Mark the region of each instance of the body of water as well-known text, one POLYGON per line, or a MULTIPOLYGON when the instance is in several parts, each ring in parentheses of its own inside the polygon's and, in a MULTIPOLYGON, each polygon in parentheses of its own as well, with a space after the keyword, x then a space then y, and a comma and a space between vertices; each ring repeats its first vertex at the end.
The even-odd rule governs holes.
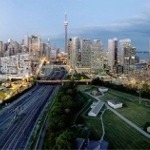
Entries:
POLYGON ((137 56, 141 59, 144 60, 148 60, 149 58, 149 53, 137 53, 136 56, 137 56))

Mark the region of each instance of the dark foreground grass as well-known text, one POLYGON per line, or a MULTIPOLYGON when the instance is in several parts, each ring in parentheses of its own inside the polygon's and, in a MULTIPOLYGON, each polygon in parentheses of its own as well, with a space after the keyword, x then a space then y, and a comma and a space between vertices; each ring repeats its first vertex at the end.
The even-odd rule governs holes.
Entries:
MULTIPOLYGON (((105 127, 105 134, 104 139, 109 142, 109 149, 150 149, 150 139, 146 137, 122 120, 117 116, 107 109, 103 116, 103 119, 105 127)), ((119 112, 127 118, 135 123, 141 127, 148 121, 150 120, 150 108, 138 103, 137 97, 132 97, 132 95, 124 95, 123 93, 112 90, 108 91, 110 92, 105 93, 105 95, 99 99, 106 101, 110 99, 116 99, 124 103, 124 107, 116 110, 119 112)), ((97 118, 92 117, 88 117, 84 115, 82 117, 84 118, 84 122, 91 132, 91 138, 96 139, 94 140, 99 140, 102 134, 101 123, 100 118, 96 117, 97 118)))
POLYGON ((109 140, 109 148, 112 149, 149 149, 150 147, 150 139, 145 137, 133 128, 127 124, 127 123, 123 121, 117 116, 108 110, 107 110, 104 115, 104 119, 103 117, 104 122, 106 135, 105 134, 105 138, 108 142, 109 140))
POLYGON ((85 125, 89 128, 91 132, 90 131, 91 135, 90 133, 91 137, 90 135, 91 138, 96 140, 100 140, 102 134, 102 130, 101 123, 100 119, 98 119, 94 117, 84 117, 85 125))

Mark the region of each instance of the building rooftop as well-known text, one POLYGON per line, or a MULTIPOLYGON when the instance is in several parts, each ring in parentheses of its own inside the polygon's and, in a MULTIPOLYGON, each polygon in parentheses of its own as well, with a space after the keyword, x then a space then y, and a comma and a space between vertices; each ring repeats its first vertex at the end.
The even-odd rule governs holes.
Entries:
POLYGON ((107 100, 110 102, 115 105, 117 104, 121 104, 123 103, 116 100, 107 100))
POLYGON ((76 140, 76 144, 77 150, 81 150, 83 145, 85 141, 85 139, 81 138, 77 138, 76 140))
POLYGON ((103 140, 101 141, 96 141, 92 140, 87 142, 85 139, 81 138, 77 138, 76 141, 76 146, 78 150, 84 149, 89 150, 107 150, 108 148, 108 142, 103 140))
POLYGON ((104 141, 105 140, 101 141, 92 141, 94 140, 90 141, 90 142, 87 146, 87 148, 86 146, 87 150, 93 150, 91 149, 102 150, 107 150, 108 146, 108 142, 104 141))
POLYGON ((104 104, 105 103, 100 101, 98 102, 97 103, 91 110, 88 114, 93 113, 97 115, 98 115, 99 111, 100 111, 104 104))
POLYGON ((98 88, 105 89, 109 89, 105 87, 103 87, 105 86, 101 86, 98 88))

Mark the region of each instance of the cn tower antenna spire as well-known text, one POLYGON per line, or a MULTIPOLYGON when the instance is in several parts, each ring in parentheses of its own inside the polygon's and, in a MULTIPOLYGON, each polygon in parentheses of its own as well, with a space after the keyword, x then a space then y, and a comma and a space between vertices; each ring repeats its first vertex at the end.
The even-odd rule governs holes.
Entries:
POLYGON ((67 25, 68 27, 67 14, 65 10, 65 18, 64 22, 65 32, 65 43, 64 43, 65 45, 64 49, 66 54, 68 52, 67 47, 67 25))
POLYGON ((65 21, 67 21, 67 13, 65 9, 65 21))

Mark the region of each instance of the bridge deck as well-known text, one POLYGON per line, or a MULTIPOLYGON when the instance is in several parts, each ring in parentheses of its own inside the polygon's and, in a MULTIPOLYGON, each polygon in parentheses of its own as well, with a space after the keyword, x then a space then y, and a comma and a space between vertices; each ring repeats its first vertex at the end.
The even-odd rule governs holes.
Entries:
MULTIPOLYGON (((72 80, 37 80, 37 83, 63 83, 72 82, 72 80)), ((78 82, 82 83, 91 82, 93 80, 89 79, 84 79, 80 80, 74 80, 74 82, 78 82)))

